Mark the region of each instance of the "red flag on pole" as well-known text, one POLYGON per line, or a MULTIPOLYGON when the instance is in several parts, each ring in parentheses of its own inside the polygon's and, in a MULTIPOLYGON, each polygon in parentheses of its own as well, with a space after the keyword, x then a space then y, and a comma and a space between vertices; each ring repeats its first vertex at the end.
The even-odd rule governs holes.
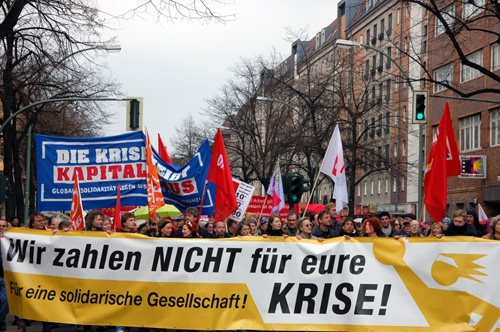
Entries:
POLYGON ((119 231, 121 228, 121 204, 120 199, 121 193, 120 188, 120 184, 118 184, 117 195, 117 199, 114 216, 113 222, 112 231, 119 231))
POLYGON ((218 129, 213 149, 209 171, 206 179, 216 185, 216 193, 214 217, 216 221, 223 220, 232 214, 238 207, 234 186, 225 148, 220 129, 218 129))
POLYGON ((446 205, 447 201, 447 177, 459 175, 461 171, 458 149, 455 139, 448 104, 446 104, 444 112, 437 131, 436 136, 432 145, 428 160, 424 181, 424 201, 427 210, 435 222, 440 221, 445 218, 446 205))
POLYGON ((147 187, 148 205, 149 215, 150 219, 154 219, 156 210, 165 204, 162 193, 156 166, 153 161, 153 155, 148 132, 146 128, 146 154, 147 176, 147 187))
POLYGON ((162 141, 160 134, 158 132, 158 152, 160 156, 164 161, 168 163, 173 164, 168 154, 165 146, 162 141))
POLYGON ((72 202, 70 217, 70 229, 79 231, 80 230, 84 230, 85 227, 84 224, 83 208, 81 198, 80 190, 78 180, 78 176, 75 176, 75 182, 73 191, 72 202))

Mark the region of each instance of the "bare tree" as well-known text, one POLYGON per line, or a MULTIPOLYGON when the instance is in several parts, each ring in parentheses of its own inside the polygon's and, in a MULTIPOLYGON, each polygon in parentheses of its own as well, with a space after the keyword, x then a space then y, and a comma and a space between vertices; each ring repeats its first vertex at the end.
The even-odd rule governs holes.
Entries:
MULTIPOLYGON (((205 113, 213 128, 223 126, 222 131, 233 176, 249 183, 257 180, 267 188, 275 163, 279 159, 286 164, 290 161, 291 155, 287 154, 286 145, 286 131, 290 110, 279 105, 264 105, 257 102, 256 97, 260 95, 264 95, 266 90, 274 90, 276 83, 273 79, 273 70, 268 69, 260 57, 255 59, 244 59, 232 69, 233 76, 222 88, 220 94, 209 100, 205 113)), ((276 55, 271 55, 267 63, 275 63, 276 55)))
MULTIPOLYGON (((99 38, 99 32, 102 25, 97 16, 97 11, 82 1, 63 2, 59 1, 42 2, 26 1, 1 1, 0 6, 5 16, 0 24, 2 75, 1 79, 3 88, 0 92, 4 121, 21 108, 35 101, 60 97, 86 97, 101 93, 115 93, 118 87, 110 80, 102 76, 102 69, 94 63, 91 57, 75 57, 81 50, 97 48, 104 43, 99 38)), ((10 220, 14 215, 21 216, 24 210, 23 188, 22 183, 25 145, 28 126, 36 124, 38 119, 45 119, 44 129, 49 129, 52 134, 56 134, 55 128, 60 122, 57 115, 63 113, 73 122, 67 127, 58 127, 63 130, 58 134, 71 136, 78 132, 95 133, 97 128, 107 121, 107 116, 96 104, 84 106, 75 104, 69 105, 46 104, 42 107, 33 108, 6 124, 3 134, 4 144, 4 174, 7 178, 6 218, 10 220), (84 131, 77 129, 78 125, 94 129, 84 131), (86 123, 76 123, 78 118, 86 123)), ((36 181, 35 166, 32 162, 31 212, 35 209, 34 188, 36 181)), ((35 126, 35 131, 40 128, 35 126)))
POLYGON ((421 37, 422 42, 417 41, 415 49, 401 47, 401 51, 411 57, 412 60, 421 66, 424 76, 421 80, 435 84, 439 84, 462 97, 470 97, 486 93, 500 93, 500 76, 494 67, 482 64, 469 56, 479 40, 487 41, 491 43, 500 43, 500 31, 498 27, 500 23, 500 5, 498 1, 470 0, 445 1, 437 0, 408 0, 408 4, 416 4, 425 9, 430 20, 434 20, 434 24, 430 23, 428 27, 434 26, 434 31, 424 31, 421 37), (433 75, 423 55, 432 51, 428 46, 429 41, 433 43, 432 50, 438 50, 439 54, 435 54, 434 58, 444 64, 457 60, 463 65, 467 66, 491 79, 495 84, 489 84, 482 88, 472 88, 462 85, 454 85, 447 75, 433 75))
POLYGON ((213 131, 202 125, 196 123, 191 114, 182 120, 180 127, 176 127, 176 134, 172 139, 174 151, 173 154, 174 163, 178 165, 184 165, 192 159, 201 145, 206 139, 213 140, 214 135, 212 135, 213 131))

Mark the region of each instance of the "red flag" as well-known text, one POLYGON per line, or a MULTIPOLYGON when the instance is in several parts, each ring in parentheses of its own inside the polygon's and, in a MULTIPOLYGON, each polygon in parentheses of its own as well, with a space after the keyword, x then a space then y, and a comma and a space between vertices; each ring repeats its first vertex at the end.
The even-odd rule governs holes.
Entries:
POLYGON ((84 223, 83 210, 83 206, 82 206, 80 190, 77 176, 75 176, 75 181, 73 193, 71 210, 70 217, 70 229, 80 231, 85 229, 84 223))
POLYGON ((459 175, 461 171, 458 150, 454 136, 448 104, 446 104, 445 110, 437 130, 436 137, 432 145, 428 160, 424 181, 424 201, 427 210, 435 222, 440 221, 445 218, 446 205, 447 201, 447 177, 459 175))
POLYGON ((162 193, 158 175, 156 166, 153 161, 153 155, 148 132, 146 128, 146 154, 147 176, 147 187, 148 205, 149 215, 150 219, 154 219, 156 210, 165 204, 162 193))
POLYGON ((214 213, 215 221, 223 220, 232 214, 238 207, 231 173, 222 136, 219 128, 217 132, 213 149, 209 171, 207 176, 207 180, 215 184, 217 188, 216 189, 215 209, 214 213))
POLYGON ((173 164, 168 154, 165 146, 163 143, 159 133, 158 134, 158 152, 161 158, 166 162, 170 164, 173 164))
POLYGON ((121 193, 120 188, 120 184, 118 184, 117 195, 117 199, 114 216, 112 228, 112 231, 119 231, 121 228, 121 206, 120 199, 121 193))

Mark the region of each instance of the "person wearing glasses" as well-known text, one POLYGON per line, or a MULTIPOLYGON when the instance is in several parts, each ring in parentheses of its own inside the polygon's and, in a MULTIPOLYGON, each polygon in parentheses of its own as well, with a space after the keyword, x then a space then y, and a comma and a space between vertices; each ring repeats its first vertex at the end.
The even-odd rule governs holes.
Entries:
POLYGON ((305 239, 318 240, 318 237, 315 236, 311 234, 313 225, 309 218, 305 217, 299 219, 299 231, 297 234, 297 239, 302 240, 300 239, 305 239))
POLYGON ((419 222, 416 220, 412 220, 410 223, 410 231, 408 235, 406 236, 411 237, 424 237, 424 235, 421 231, 419 222))

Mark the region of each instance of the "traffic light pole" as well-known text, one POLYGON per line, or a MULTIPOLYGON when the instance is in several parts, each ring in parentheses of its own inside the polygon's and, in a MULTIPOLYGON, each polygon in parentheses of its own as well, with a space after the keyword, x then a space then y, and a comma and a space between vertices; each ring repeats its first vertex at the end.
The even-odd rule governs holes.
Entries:
MULTIPOLYGON (((20 114, 38 105, 54 102, 75 101, 129 101, 137 99, 124 98, 126 99, 116 98, 84 98, 82 97, 78 98, 63 98, 49 99, 35 102, 24 107, 19 110, 11 115, 2 124, 0 128, 0 134, 1 134, 9 122, 20 114)), ((25 199, 24 218, 24 222, 28 221, 29 213, 29 198, 30 178, 31 156, 31 142, 32 124, 30 124, 28 128, 27 145, 27 155, 25 167, 26 178, 25 189, 25 199)))

